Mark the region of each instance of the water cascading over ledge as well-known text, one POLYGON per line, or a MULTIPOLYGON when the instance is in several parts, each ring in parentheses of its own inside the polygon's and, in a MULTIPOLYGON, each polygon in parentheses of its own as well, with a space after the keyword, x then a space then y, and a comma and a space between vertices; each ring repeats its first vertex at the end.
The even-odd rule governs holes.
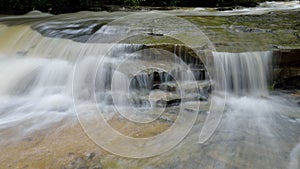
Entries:
MULTIPOLYGON (((3 104, 3 111, 12 113, 6 113, 5 118, 12 118, 9 115, 33 111, 31 109, 41 112, 52 111, 58 113, 58 118, 60 112, 71 112, 72 104, 72 97, 71 93, 72 81, 72 73, 74 69, 74 63, 82 47, 80 43, 69 40, 44 37, 25 26, 19 26, 12 30, 8 27, 2 26, 3 35, 9 35, 13 33, 16 36, 9 36, 0 48, 4 51, 2 71, 3 75, 14 72, 16 73, 9 78, 4 78, 7 80, 2 85, 0 92, 9 96, 14 94, 14 100, 22 99, 20 101, 8 106, 10 104, 3 104), (12 67, 19 67, 18 71, 12 67), (10 47, 14 44, 14 48, 10 47), (28 41, 33 43, 27 43, 28 41)), ((219 68, 218 63, 223 65, 228 76, 226 77, 227 87, 221 86, 220 88, 234 93, 243 94, 251 93, 255 91, 262 91, 267 94, 267 77, 270 56, 269 52, 252 52, 247 53, 236 54, 224 53, 214 53, 215 68, 219 68), (240 63, 245 66, 239 66, 240 63)), ((113 71, 122 59, 133 57, 131 54, 146 47, 145 46, 136 44, 119 44, 114 47, 110 53, 110 57, 105 60, 105 65, 101 69, 99 77, 100 80, 96 90, 98 91, 97 98, 105 104, 111 104, 112 100, 110 94, 105 92, 110 84, 113 71)), ((89 75, 90 69, 96 66, 97 57, 105 54, 106 48, 112 46, 108 44, 90 44, 86 46, 86 57, 82 62, 83 66, 82 73, 82 81, 77 83, 78 90, 82 90, 80 97, 90 97, 92 92, 86 83, 92 79, 89 75)), ((148 84, 147 89, 176 90, 173 86, 171 78, 164 72, 157 71, 157 73, 145 75, 136 76, 136 82, 132 81, 133 90, 138 86, 143 86, 146 80, 148 84), (151 77, 158 73, 161 84, 157 84, 153 85, 156 80, 151 77)), ((188 53, 188 49, 181 45, 174 45, 172 48, 168 49, 188 64, 194 72, 196 80, 209 80, 202 62, 198 59, 193 57, 188 53)), ((174 97, 170 100, 170 105, 176 104, 182 100, 178 97, 174 97)), ((18 122, 10 124, 15 125, 21 123, 26 118, 30 117, 25 115, 23 120, 21 115, 18 122)), ((217 84, 221 74, 217 71, 215 75, 217 84)), ((9 103, 12 97, 6 97, 3 103, 9 103)), ((191 98, 206 99, 208 98, 196 96, 191 98)), ((149 105, 149 103, 143 103, 143 101, 134 101, 138 103, 149 105)), ((210 84, 202 86, 207 90, 210 84)), ((52 120, 45 118, 47 122, 51 122, 52 120)), ((164 63, 167 65, 172 63, 164 63)))
POLYGON ((266 52, 254 52, 236 53, 214 52, 214 70, 213 79, 216 80, 215 85, 220 85, 219 81, 225 79, 226 83, 218 87, 227 94, 226 108, 219 128, 211 140, 218 140, 222 144, 217 144, 212 153, 214 158, 226 161, 236 161, 233 163, 242 163, 242 168, 285 168, 294 169, 299 168, 299 163, 294 159, 299 158, 299 141, 294 135, 299 136, 299 131, 293 127, 299 128, 299 123, 293 120, 295 115, 299 113, 299 107, 293 101, 282 98, 269 91, 270 82, 273 80, 273 64, 276 63, 273 59, 273 52, 268 51, 266 52), (288 154, 283 146, 291 147, 292 151, 287 159, 282 159, 282 154, 288 154), (250 159, 256 159, 255 162, 264 159, 269 161, 253 163, 250 159), (221 74, 225 70, 225 77, 221 74), (234 152, 240 152, 235 155, 234 152))
MULTIPOLYGON (((281 168, 298 169, 299 149, 299 106, 295 106, 292 101, 284 99, 281 94, 268 93, 268 84, 272 68, 271 61, 274 59, 271 52, 255 52, 235 53, 215 52, 204 62, 210 69, 208 74, 204 66, 186 46, 180 45, 167 44, 169 48, 163 45, 125 44, 120 43, 115 45, 107 55, 107 50, 113 45, 108 43, 80 43, 89 38, 80 33, 79 37, 73 36, 81 29, 80 22, 84 25, 91 23, 80 19, 82 14, 86 17, 99 15, 94 13, 83 12, 69 15, 53 17, 52 29, 46 29, 48 20, 41 19, 31 20, 27 25, 0 25, 0 76, 2 80, 0 84, 0 145, 4 150, 1 156, 0 161, 12 161, 7 168, 12 167, 18 162, 19 158, 24 158, 27 165, 34 161, 43 163, 47 161, 43 168, 54 165, 58 161, 68 159, 72 156, 77 157, 75 150, 81 149, 82 155, 87 148, 96 152, 82 158, 83 160, 92 158, 106 162, 106 155, 103 151, 89 145, 89 141, 81 130, 74 110, 72 88, 78 91, 78 98, 84 100, 81 103, 82 113, 92 127, 99 125, 94 121, 98 111, 90 110, 91 100, 96 100, 101 111, 109 119, 115 113, 113 95, 126 95, 122 90, 129 85, 130 103, 121 99, 117 100, 123 110, 130 106, 142 111, 137 115, 143 114, 156 116, 159 109, 166 107, 167 112, 158 118, 158 128, 166 126, 151 136, 158 134, 174 122, 178 113, 178 102, 188 103, 200 100, 204 106, 197 111, 198 119, 190 132, 175 149, 158 156, 141 160, 112 157, 114 161, 127 168, 214 168, 218 169, 231 168, 241 168, 246 169, 261 168, 268 169, 281 168), (214 93, 217 98, 221 96, 223 91, 228 95, 224 113, 218 127, 208 141, 201 145, 197 142, 202 123, 212 113, 208 111, 210 98, 214 93), (180 62, 164 59, 163 55, 154 55, 146 58, 140 57, 138 51, 150 48, 159 49, 167 50, 171 56, 176 56, 186 63, 192 71, 198 86, 186 84, 192 74, 185 72, 185 67, 178 66, 180 62), (137 67, 144 64, 148 65, 162 64, 166 70, 156 69, 147 69, 136 73, 128 72, 131 82, 121 71, 137 67), (38 22, 42 20, 46 23, 37 29, 50 36, 45 37, 32 29, 31 22, 38 22), (42 129, 41 135, 52 135, 52 131, 59 132, 61 137, 51 136, 42 141, 40 135, 30 135, 42 129), (186 85, 184 89, 189 95, 185 98, 178 97, 178 84, 186 85), (78 81, 72 82, 74 71, 79 65, 78 81), (213 88, 221 90, 211 94, 209 90, 211 83, 213 88), (77 65, 78 53, 85 55, 77 65), (97 66, 97 60, 104 55, 101 66, 97 66), (94 84, 92 73, 96 69, 96 81, 94 84), (14 151, 7 151, 6 145, 10 145, 14 151), (182 80, 177 82, 172 78, 178 76, 182 80), (126 61, 121 70, 118 65, 126 61), (20 150, 13 145, 19 145, 24 149, 20 150), (68 27, 70 23, 70 32, 64 32, 68 27), (146 112, 153 107, 153 112, 146 112), (63 23, 67 24, 59 29, 63 23), (112 87, 118 90, 111 91, 112 87), (60 20, 56 25, 55 20, 60 20), (226 80, 225 84, 219 83, 226 80), (75 127, 69 127, 75 123, 75 127), (48 158, 52 152, 52 157, 48 158)), ((121 27, 104 27, 99 33, 108 34, 102 37, 103 42, 113 34, 120 35, 128 30, 121 27)), ((164 36, 162 32, 147 33, 148 27, 140 29, 146 37, 164 36)), ((117 125, 113 126, 123 132, 125 119, 116 118, 117 125)), ((102 25, 95 25, 87 29, 87 33, 92 33, 102 25)), ((182 23, 174 22, 176 31, 182 31, 182 23)), ((196 111, 188 107, 182 114, 188 115, 196 111)), ((133 132, 132 137, 144 138, 150 135, 137 135, 133 132)), ((173 25, 163 22, 162 27, 168 26, 173 29, 173 25)), ((125 144, 120 140, 115 146, 125 144)), ((101 126, 97 131, 105 133, 101 126)), ((26 23, 27 19, 23 19, 20 23, 26 23)), ((106 13, 100 13, 105 19, 106 13)), ((230 43, 232 48, 236 47, 230 43)))
MULTIPOLYGON (((0 129, 5 142, 25 137, 29 134, 39 130, 54 127, 62 127, 70 125, 76 120, 73 105, 72 86, 76 88, 80 92, 79 97, 85 99, 91 98, 93 92, 92 87, 88 85, 93 79, 90 74, 91 70, 97 68, 97 63, 98 57, 102 57, 112 45, 103 43, 84 44, 70 40, 44 37, 35 31, 31 30, 29 26, 23 25, 9 27, 1 25, 1 36, 3 37, 0 43, 1 55, 1 59, 0 76, 5 80, 0 85, 1 102, 0 105, 1 118, 0 129), (75 66, 82 66, 78 75, 81 76, 80 80, 73 86, 72 78, 75 66), (75 65, 78 56, 84 47, 85 57, 80 63, 80 65, 75 65), (6 129, 11 127, 11 131, 6 129), (10 137, 13 133, 14 137, 10 137)), ((96 97, 102 106, 111 111, 109 107, 112 103, 110 90, 111 80, 114 71, 123 59, 127 59, 132 60, 132 64, 145 63, 155 65, 157 60, 160 59, 162 63, 169 72, 165 72, 158 70, 146 74, 142 72, 135 76, 135 80, 131 81, 132 91, 141 87, 149 91, 160 90, 169 93, 171 99, 160 101, 155 100, 155 104, 159 106, 176 106, 182 101, 177 91, 176 84, 170 75, 174 74, 182 79, 189 79, 186 72, 177 68, 175 60, 168 62, 164 62, 163 59, 158 57, 154 59, 148 58, 144 58, 139 62, 135 52, 144 48, 144 45, 134 44, 116 44, 111 50, 108 57, 103 60, 104 66, 99 68, 97 75, 96 88, 96 97), (149 86, 143 85, 146 80, 149 86), (156 79, 151 77, 156 75, 156 79)), ((196 80, 201 81, 206 79, 204 67, 198 59, 193 58, 181 50, 181 46, 177 46, 174 50, 170 51, 172 56, 176 55, 190 65, 196 76, 196 80)), ((144 93, 143 93, 132 98, 134 104, 138 107, 151 106, 150 101, 144 102, 144 93)), ((186 102, 199 99, 206 100, 208 92, 202 95, 194 95, 189 98, 184 98, 186 102)), ((200 92, 195 88, 190 88, 189 92, 200 92)), ((203 89, 208 89, 210 84, 203 84, 203 89)), ((153 94, 153 98, 157 95, 162 95, 158 92, 153 94)), ((121 79, 121 83, 127 82, 121 79)))
POLYGON ((217 80, 216 85, 221 85, 219 88, 231 94, 241 95, 248 96, 254 95, 255 96, 268 96, 268 88, 272 74, 272 52, 267 51, 265 52, 253 52, 237 53, 215 52, 213 53, 214 57, 214 72, 213 76, 217 80), (225 79, 226 83, 222 84, 219 82, 223 79, 225 79), (222 71, 225 71, 225 77, 223 77, 222 71))

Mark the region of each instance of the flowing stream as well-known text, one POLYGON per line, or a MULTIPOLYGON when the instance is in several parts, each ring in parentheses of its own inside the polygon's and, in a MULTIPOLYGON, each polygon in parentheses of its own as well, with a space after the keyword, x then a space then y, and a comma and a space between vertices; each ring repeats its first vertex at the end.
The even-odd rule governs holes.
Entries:
POLYGON ((299 169, 300 147, 299 149, 300 130, 299 105, 292 100, 285 98, 282 93, 277 91, 269 92, 273 64, 271 51, 238 53, 212 52, 213 67, 207 69, 212 70, 209 74, 200 59, 178 52, 184 49, 178 46, 166 53, 162 51, 137 52, 145 48, 142 44, 132 44, 120 43, 112 46, 110 42, 117 36, 122 34, 149 33, 149 28, 137 29, 124 28, 117 25, 102 26, 108 22, 120 17, 124 13, 109 14, 105 12, 93 13, 85 12, 63 16, 51 16, 38 13, 21 17, 1 18, 0 35, 0 144, 4 145, 12 141, 17 141, 37 131, 46 130, 53 127, 59 129, 72 126, 78 122, 75 111, 74 100, 79 101, 82 107, 88 107, 91 101, 95 100, 108 120, 115 114, 114 104, 118 105, 130 119, 138 120, 142 118, 147 121, 159 116, 162 107, 176 107, 182 102, 188 102, 200 101, 209 104, 214 88, 219 95, 227 95, 224 114, 218 128, 209 140, 203 144, 196 143, 203 120, 207 114, 202 112, 198 121, 187 138, 175 150, 149 160, 149 164, 153 164, 161 158, 166 161, 156 168, 258 168, 271 169, 280 168, 299 169), (129 107, 133 107, 140 112, 144 112, 144 117, 137 113, 127 114, 129 107), (100 43, 93 43, 95 39, 89 39, 95 32, 99 34, 100 43), (97 18, 97 24, 90 24, 95 18, 97 18), (150 66, 157 69, 145 69, 150 66), (185 98, 180 97, 183 91, 185 98), (179 91, 179 85, 184 87, 179 91), (183 159, 176 160, 181 155, 183 159), (27 20, 24 24, 19 24, 27 20), (83 43, 88 41, 92 43, 83 43))

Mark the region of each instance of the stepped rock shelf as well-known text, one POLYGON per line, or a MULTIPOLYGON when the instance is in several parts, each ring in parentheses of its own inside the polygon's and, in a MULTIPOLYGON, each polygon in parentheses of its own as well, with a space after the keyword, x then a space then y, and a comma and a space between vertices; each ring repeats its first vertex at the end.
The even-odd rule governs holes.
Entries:
MULTIPOLYGON (((250 8, 222 11, 198 8, 192 9, 177 9, 165 11, 172 19, 162 21, 156 20, 149 22, 149 18, 144 17, 145 11, 133 12, 82 12, 58 15, 52 15, 36 11, 20 16, 0 16, 0 79, 0 118, 0 168, 16 169, 21 168, 103 169, 167 169, 252 169, 256 168, 273 169, 285 168, 292 169, 299 169, 300 125, 299 95, 300 59, 300 9, 287 6, 288 9, 250 8), (178 119, 183 125, 188 127, 190 115, 197 115, 191 130, 185 138, 174 148, 162 154, 148 158, 129 158, 116 155, 96 144, 90 134, 108 135, 112 132, 101 128, 97 116, 102 113, 109 125, 120 133, 129 137, 138 139, 156 136, 168 131, 178 119), (198 144, 200 132, 208 116, 215 116, 213 109, 223 107, 224 113, 212 137, 202 144, 198 144), (123 117, 130 117, 146 117, 146 120, 157 118, 150 123, 135 123, 123 117), (198 42, 202 45, 192 47, 183 43, 182 39, 198 42), (201 30, 201 36, 185 37, 187 31, 193 32, 201 30), (98 66, 96 60, 105 54, 106 56, 98 66), (225 93, 227 97, 226 104, 221 104, 225 93), (124 34, 129 36, 114 44, 124 34), (89 133, 85 125, 94 129, 89 133), (97 102, 97 108, 93 106, 94 98, 97 102), (225 74, 219 65, 224 65, 225 74), (125 16, 133 20, 120 19, 125 16), (95 71, 95 79, 90 75, 95 71), (179 116, 181 112, 188 117, 179 116), (165 108, 163 113, 159 114, 162 108, 165 108), (172 35, 183 38, 175 39, 172 35), (113 43, 113 48, 106 53, 113 43), (186 71, 188 66, 191 72, 186 71)), ((131 142, 127 143, 115 137, 109 141, 116 147, 128 147, 131 142)), ((163 149, 166 143, 171 143, 173 139, 166 138, 158 143, 159 149, 163 149)), ((146 146, 145 153, 154 151, 146 146)), ((181 133, 184 128, 180 128, 173 133, 181 133)))
MULTIPOLYGON (((169 12, 192 23, 199 28, 212 43, 217 52, 230 52, 234 53, 256 51, 274 51, 274 87, 285 88, 299 88, 300 62, 299 56, 300 46, 300 22, 299 17, 300 9, 274 11, 266 12, 259 14, 242 14, 240 15, 223 13, 218 15, 209 13, 195 13, 191 10, 175 12, 169 12)), ((32 12, 23 18, 5 19, 0 19, 0 22, 9 26, 14 26, 22 24, 28 25, 32 25, 31 28, 46 37, 69 39, 73 41, 83 43, 89 40, 92 35, 115 19, 120 17, 133 14, 129 12, 121 12, 109 13, 103 12, 97 13, 81 12, 74 14, 68 14, 53 16, 36 12, 32 12), (68 20, 64 20, 67 16, 68 20)), ((178 53, 187 53, 191 56, 197 56, 194 52, 180 41, 169 36, 168 33, 165 34, 149 27, 142 30, 134 30, 141 32, 136 35, 132 35, 120 42, 123 43, 143 45, 143 48, 158 48, 178 53)), ((26 54, 26 51, 20 51, 20 54, 26 54)))

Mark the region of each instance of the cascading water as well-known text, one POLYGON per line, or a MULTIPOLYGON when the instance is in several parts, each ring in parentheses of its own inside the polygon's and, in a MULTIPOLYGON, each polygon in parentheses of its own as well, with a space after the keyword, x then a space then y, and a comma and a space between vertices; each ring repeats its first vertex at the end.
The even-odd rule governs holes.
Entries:
MULTIPOLYGON (((216 79, 220 79, 225 78, 226 83, 222 86, 219 86, 219 88, 230 93, 241 95, 268 95, 268 84, 269 80, 272 61, 271 62, 272 56, 272 52, 259 52, 237 53, 238 54, 229 53, 215 52, 214 55, 215 73, 216 79), (222 71, 225 71, 225 77, 222 77, 222 71)), ((216 84, 221 84, 220 82, 216 84)))
MULTIPOLYGON (((2 53, 1 58, 0 76, 5 80, 0 83, 0 113, 1 121, 0 126, 2 141, 7 142, 11 139, 16 140, 41 129, 50 127, 56 124, 65 124, 59 126, 63 127, 71 123, 67 121, 75 122, 75 117, 73 101, 73 97, 86 101, 90 101, 95 98, 103 112, 114 112, 113 107, 116 103, 122 106, 133 106, 139 109, 146 109, 171 105, 174 102, 168 103, 168 97, 180 101, 180 92, 178 89, 178 85, 174 78, 182 84, 187 83, 194 78, 191 73, 185 71, 187 70, 180 65, 181 63, 173 59, 174 54, 170 53, 164 55, 137 53, 136 52, 142 49, 143 45, 127 44, 117 44, 113 45, 104 43, 92 43, 84 45, 79 42, 68 40, 44 37, 32 30, 27 26, 20 26, 14 31, 5 26, 1 26, 0 36, 6 36, 5 42, 2 40, 0 48, 2 53), (129 72, 133 70, 133 72, 129 73, 132 79, 129 79, 117 70, 124 60, 128 61, 129 72), (157 58, 160 58, 161 69, 151 70, 146 69, 145 72, 134 72, 134 67, 138 65, 140 69, 146 68, 151 65, 155 67, 157 58), (23 133, 10 138, 7 133, 7 128, 15 128, 18 132, 14 133, 23 133), (130 98, 121 98, 113 99, 114 95, 126 96, 127 86, 130 90, 130 98), (85 57, 75 63, 78 57, 83 53, 85 57), (76 72, 76 78, 73 80, 74 69, 80 70, 76 72), (103 57, 103 59, 100 65, 98 59, 103 57), (72 95, 72 90, 76 91, 76 95, 72 95), (112 92, 112 88, 116 89, 116 93, 112 92), (25 126, 20 130, 20 124, 25 126), (112 82, 114 76, 116 81, 112 82), (14 34, 14 36, 8 36, 10 34, 14 34), (148 97, 150 93, 150 102, 148 97), (95 70, 95 74, 91 73, 95 70), (132 99, 128 103, 128 99, 132 99), (167 57, 169 54, 171 58, 167 57)), ((195 68, 196 80, 206 80, 202 75, 204 70, 195 68)), ((185 54, 182 58, 191 64, 198 64, 200 60, 188 58, 185 54)), ((104 27, 97 32, 103 36, 102 34, 110 33, 109 27, 104 27)), ((193 94, 197 96, 198 91, 193 90, 193 94)), ((112 30, 117 31, 115 27, 112 30)), ((124 32, 121 29, 119 33, 124 32)), ((180 51, 181 47, 177 47, 180 51)))
MULTIPOLYGON (((76 115, 73 104, 74 98, 80 100, 84 111, 88 110, 91 101, 95 99, 101 112, 106 113, 109 119, 115 111, 114 104, 118 104, 125 112, 129 106, 141 110, 141 114, 152 108, 151 117, 156 117, 161 107, 176 107, 179 102, 200 100, 209 101, 210 88, 211 82, 200 59, 196 59, 185 53, 181 45, 175 45, 174 51, 171 55, 182 59, 188 67, 182 66, 180 61, 163 57, 169 54, 158 51, 146 56, 138 51, 143 49, 143 45, 131 44, 120 44, 112 45, 106 42, 114 41, 108 37, 131 32, 127 28, 115 26, 105 26, 98 31, 101 43, 92 43, 82 44, 90 37, 74 37, 81 22, 88 23, 83 20, 75 23, 76 31, 72 30, 67 36, 60 35, 59 22, 52 24, 54 31, 47 29, 47 24, 33 24, 49 37, 45 37, 25 25, 11 26, 0 25, 0 76, 2 80, 0 84, 0 144, 18 140, 28 136, 33 132, 53 127, 57 129, 77 123, 76 115), (143 69, 148 66, 156 67, 158 58, 161 66, 156 69, 143 69), (199 88, 189 84, 192 80, 196 80, 199 88), (179 92, 186 92, 187 99, 179 96, 179 92), (183 85, 185 91, 178 91, 178 85, 183 85), (53 35, 68 39, 49 38, 53 35), (78 61, 80 54, 85 56, 78 61), (189 67, 193 72, 186 72, 189 67), (73 78, 75 73, 77 78, 73 78)), ((288 100, 269 92, 268 88, 272 66, 272 52, 257 52, 235 53, 213 52, 214 70, 210 72, 213 80, 212 87, 220 90, 228 95, 224 116, 216 132, 204 146, 196 144, 190 142, 199 131, 195 132, 184 140, 189 144, 188 151, 181 151, 180 147, 172 162, 177 160, 183 154, 188 154, 182 162, 188 165, 196 163, 192 168, 196 168, 203 164, 208 164, 208 168, 251 168, 264 168, 268 169, 281 168, 298 169, 299 147, 299 119, 291 118, 289 114, 299 114, 299 108, 288 100)), ((88 28, 88 33, 94 33, 100 25, 94 25, 88 28)), ((132 34, 140 31, 147 32, 148 28, 136 30, 132 34)), ((164 159, 173 159, 172 155, 168 154, 164 159)), ((207 114, 199 113, 200 117, 207 114)), ((176 114, 175 108, 171 113, 176 114)), ((94 116, 93 112, 87 115, 94 116)), ((181 167, 174 164, 175 168, 181 167)))
MULTIPOLYGON (((216 137, 216 140, 223 139, 223 142, 226 146, 217 145, 215 151, 220 152, 225 152, 223 155, 215 154, 217 158, 227 161, 234 158, 235 163, 242 163, 245 168, 285 168, 287 163, 282 160, 281 154, 287 153, 283 146, 292 147, 298 142, 297 138, 292 141, 285 141, 294 134, 299 135, 299 131, 291 130, 300 126, 298 122, 291 123, 288 119, 286 112, 292 112, 296 113, 300 111, 295 104, 277 96, 270 95, 268 87, 269 86, 272 69, 272 52, 258 52, 234 53, 214 52, 214 77, 219 88, 227 94, 227 103, 225 114, 221 124, 222 127, 216 137), (254 163, 246 159, 257 159, 253 156, 261 157, 267 161, 260 163, 261 162, 254 163), (225 79, 225 84, 217 83, 225 79), (225 77, 221 74, 225 70, 225 77), (239 154, 230 154, 234 152, 239 152, 239 154), (287 132, 286 128, 290 128, 287 132), (232 140, 240 140, 237 142, 232 140)), ((295 160, 299 154, 296 147, 293 149, 297 152, 292 152, 290 159, 294 169, 299 167, 295 160)), ((289 161, 289 159, 285 159, 284 161, 289 161)))
POLYGON ((39 58, 36 59, 32 58, 2 57, 0 70, 2 78, 5 78, 5 82, 1 83, 0 114, 1 119, 0 126, 2 140, 1 143, 22 138, 35 131, 45 129, 52 126, 55 126, 65 119, 70 116, 73 110, 72 105, 71 90, 67 87, 71 85, 72 72, 73 66, 69 63, 62 60, 51 60, 39 58))

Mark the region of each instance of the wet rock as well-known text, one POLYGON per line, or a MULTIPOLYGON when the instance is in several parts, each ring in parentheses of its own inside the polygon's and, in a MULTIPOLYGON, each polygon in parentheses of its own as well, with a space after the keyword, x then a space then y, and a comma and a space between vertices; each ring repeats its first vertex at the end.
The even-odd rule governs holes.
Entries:
POLYGON ((152 33, 147 33, 148 35, 155 36, 164 36, 164 35, 159 33, 155 33, 151 32, 152 33))
POLYGON ((300 61, 299 57, 300 53, 300 49, 283 49, 285 50, 281 50, 274 52, 273 57, 274 55, 274 65, 278 65, 274 68, 273 73, 274 87, 276 88, 292 90, 290 89, 300 89, 300 61))
POLYGON ((271 33, 274 31, 267 29, 263 29, 250 27, 244 26, 232 26, 228 28, 230 29, 228 30, 239 32, 254 33, 271 33))
POLYGON ((87 156, 89 160, 90 158, 90 160, 94 158, 96 154, 93 152, 91 154, 90 152, 87 156))
POLYGON ((294 76, 296 77, 291 77, 282 79, 280 82, 276 83, 274 87, 277 88, 286 89, 284 90, 300 89, 300 76, 294 76))
POLYGON ((162 121, 173 122, 175 120, 173 120, 169 117, 165 116, 161 116, 158 118, 162 121))
POLYGON ((47 37, 60 38, 70 39, 79 42, 85 42, 97 31, 104 25, 109 21, 88 20, 84 21, 76 22, 70 22, 66 25, 65 22, 61 22, 55 21, 57 22, 51 22, 41 23, 34 26, 33 25, 33 29, 37 30, 38 32, 47 37))
POLYGON ((85 157, 79 156, 77 156, 73 153, 68 153, 68 157, 72 157, 72 159, 70 163, 65 167, 62 169, 103 169, 102 164, 99 158, 99 157, 96 156, 96 153, 92 152, 91 153, 87 153, 85 157))
POLYGON ((161 105, 163 107, 164 106, 169 107, 174 106, 178 106, 181 102, 181 98, 176 98, 178 99, 172 99, 168 100, 164 99, 165 100, 162 99, 157 101, 156 104, 157 105, 161 105))
POLYGON ((280 66, 280 67, 293 66, 300 66, 300 58, 299 60, 300 53, 300 49, 282 49, 282 47, 278 47, 280 50, 274 52, 274 57, 276 64, 280 66))
POLYGON ((164 91, 171 92, 175 92, 177 88, 177 84, 175 83, 164 83, 154 86, 156 88, 164 91))
POLYGON ((66 167, 64 168, 67 169, 87 169, 87 165, 85 161, 84 162, 83 158, 79 157, 77 157, 66 167))

